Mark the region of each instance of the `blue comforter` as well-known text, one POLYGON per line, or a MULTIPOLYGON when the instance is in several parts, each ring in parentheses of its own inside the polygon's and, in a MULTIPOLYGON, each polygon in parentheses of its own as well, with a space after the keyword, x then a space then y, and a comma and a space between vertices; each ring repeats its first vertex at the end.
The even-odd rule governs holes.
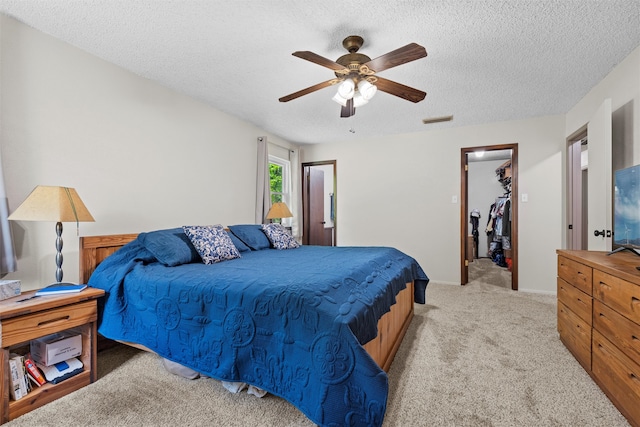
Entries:
POLYGON ((157 261, 136 239, 100 263, 88 285, 107 291, 99 312, 99 332, 108 338, 142 344, 162 356, 217 379, 249 383, 288 400, 320 426, 351 425, 381 426, 385 411, 388 389, 387 376, 370 357, 361 345, 377 335, 377 321, 395 303, 395 295, 406 287, 406 283, 416 280, 415 301, 423 304, 428 278, 414 259, 393 248, 377 247, 328 247, 304 246, 294 250, 267 249, 242 253, 242 258, 209 265, 198 263, 167 267, 157 261))

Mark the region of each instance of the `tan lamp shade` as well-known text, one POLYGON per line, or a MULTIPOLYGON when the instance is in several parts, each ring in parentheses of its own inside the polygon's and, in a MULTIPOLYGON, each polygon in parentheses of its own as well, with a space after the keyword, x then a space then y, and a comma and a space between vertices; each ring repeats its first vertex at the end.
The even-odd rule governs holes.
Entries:
POLYGON ((265 219, 269 219, 286 218, 293 217, 293 215, 290 211, 287 206, 284 202, 275 202, 270 209, 265 219))
POLYGON ((37 221, 72 222, 94 222, 94 219, 78 195, 75 189, 66 187, 50 186, 37 186, 29 195, 21 205, 9 216, 8 220, 37 221))

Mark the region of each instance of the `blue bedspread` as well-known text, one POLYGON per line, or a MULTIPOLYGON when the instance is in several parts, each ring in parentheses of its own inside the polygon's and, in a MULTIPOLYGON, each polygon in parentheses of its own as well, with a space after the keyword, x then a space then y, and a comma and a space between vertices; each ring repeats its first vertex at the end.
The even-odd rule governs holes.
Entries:
POLYGON ((406 287, 406 283, 416 280, 415 301, 423 304, 428 278, 414 259, 393 248, 374 247, 327 247, 305 246, 292 250, 268 249, 242 253, 242 258, 209 265, 194 263, 169 268, 159 262, 136 239, 100 263, 88 285, 107 291, 99 312, 99 332, 108 338, 142 344, 162 356, 220 380, 246 382, 287 399, 317 424, 323 426, 353 425, 380 426, 384 417, 388 391, 387 376, 370 357, 361 345, 376 336, 377 321, 395 301, 395 295, 406 287))

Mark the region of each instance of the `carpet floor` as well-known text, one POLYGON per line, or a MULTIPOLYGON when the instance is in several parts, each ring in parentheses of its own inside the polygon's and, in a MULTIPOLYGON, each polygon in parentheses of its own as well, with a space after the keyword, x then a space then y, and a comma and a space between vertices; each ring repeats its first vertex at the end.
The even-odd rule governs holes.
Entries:
MULTIPOLYGON (((554 296, 516 292, 475 278, 465 287, 431 283, 427 291, 427 305, 415 305, 415 316, 389 372, 390 389, 384 426, 629 426, 626 421, 561 343, 556 330, 556 301, 554 296)), ((224 389, 219 381, 207 378, 188 380, 168 373, 157 356, 124 346, 119 346, 99 353, 99 381, 8 423, 7 427, 63 426, 309 426, 314 425, 294 407, 283 399, 270 395, 260 399, 245 392, 233 394, 224 389)))

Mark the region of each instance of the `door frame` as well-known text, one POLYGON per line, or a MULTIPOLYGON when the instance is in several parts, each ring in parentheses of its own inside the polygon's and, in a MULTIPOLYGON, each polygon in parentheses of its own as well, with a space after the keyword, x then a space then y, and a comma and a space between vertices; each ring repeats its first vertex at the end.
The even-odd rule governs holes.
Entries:
POLYGON ((307 201, 308 197, 307 192, 307 187, 304 182, 305 178, 305 168, 308 167, 329 165, 333 165, 333 208, 334 210, 333 245, 337 246, 338 211, 337 206, 337 160, 327 160, 325 161, 305 162, 301 164, 300 174, 301 178, 302 198, 302 224, 303 242, 305 238, 305 230, 307 230, 308 222, 308 214, 307 201))
POLYGON ((586 233, 587 222, 584 214, 586 210, 583 206, 583 183, 581 163, 581 145, 588 139, 587 126, 586 124, 566 139, 567 147, 567 174, 566 178, 567 188, 567 202, 566 206, 567 212, 566 240, 568 249, 577 250, 586 249, 587 238, 586 233))
POLYGON ((511 150, 511 172, 512 176, 511 183, 511 236, 512 264, 511 273, 512 281, 511 286, 512 290, 518 290, 518 143, 512 144, 505 144, 485 146, 469 147, 461 148, 461 163, 460 172, 461 188, 460 219, 460 255, 461 285, 466 285, 468 282, 468 268, 469 260, 467 260, 467 238, 469 231, 469 222, 467 218, 468 202, 468 154, 481 150, 487 152, 501 150, 511 150))

